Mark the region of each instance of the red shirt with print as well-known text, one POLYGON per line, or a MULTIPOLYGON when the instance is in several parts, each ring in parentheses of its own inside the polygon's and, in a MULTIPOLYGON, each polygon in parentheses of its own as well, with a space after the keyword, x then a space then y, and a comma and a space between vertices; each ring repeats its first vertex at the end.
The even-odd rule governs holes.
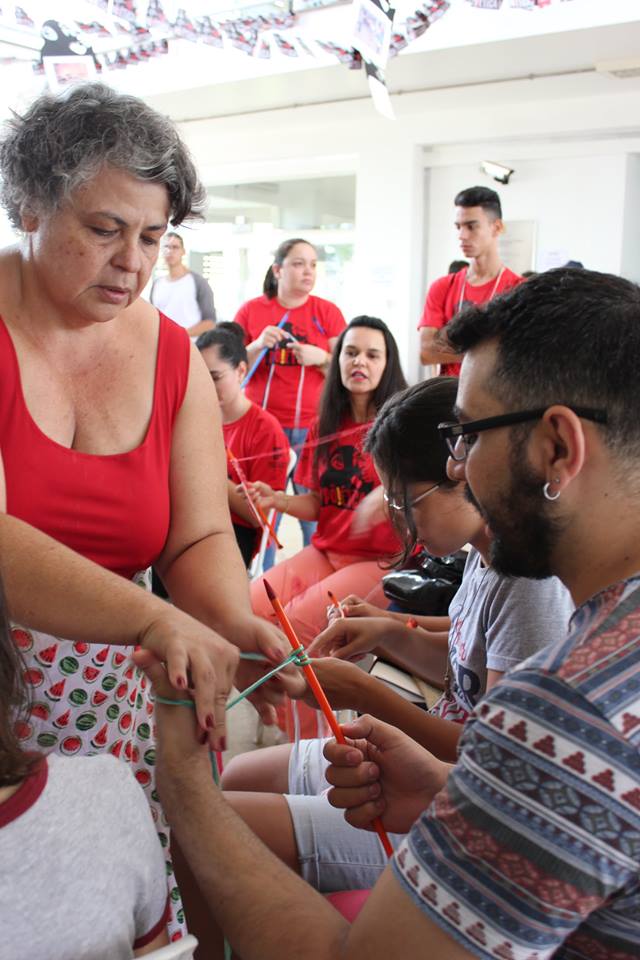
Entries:
MULTIPOLYGON (((283 427, 308 427, 317 413, 319 400, 325 381, 324 375, 317 366, 301 367, 289 345, 284 342, 269 350, 244 390, 249 399, 262 406, 268 386, 267 409, 275 416, 283 427), (299 399, 299 416, 296 424, 296 409, 299 399)), ((302 306, 288 309, 280 304, 277 298, 269 299, 264 295, 244 303, 234 319, 245 331, 247 344, 257 339, 266 326, 276 326, 287 315, 283 330, 302 343, 308 343, 329 351, 329 341, 338 337, 346 325, 342 312, 330 301, 311 295, 302 306)))
MULTIPOLYGON (((458 273, 445 275, 432 283, 428 292, 422 317, 417 329, 428 327, 439 329, 443 327, 466 305, 478 305, 488 302, 495 296, 504 293, 523 282, 523 278, 504 266, 499 277, 477 286, 467 282, 467 269, 462 269, 458 273)), ((443 363, 440 371, 442 375, 459 376, 461 362, 443 363)))
MULTIPOLYGON (((237 460, 248 482, 262 481, 267 483, 275 490, 285 489, 288 469, 289 444, 282 428, 274 416, 253 403, 249 410, 237 420, 223 425, 223 433, 225 446, 230 449, 237 460)), ((236 484, 240 483, 240 478, 235 469, 228 463, 227 476, 236 484)), ((253 526, 232 511, 231 515, 232 523, 247 527, 253 526)))
POLYGON ((400 542, 390 522, 386 521, 377 524, 362 534, 353 534, 351 530, 355 509, 367 494, 380 485, 380 480, 374 468, 372 458, 361 448, 372 422, 357 424, 349 417, 344 420, 339 431, 341 435, 330 443, 328 453, 321 461, 317 469, 313 463, 315 448, 318 440, 317 421, 312 424, 295 473, 295 480, 320 496, 320 509, 317 528, 312 538, 313 545, 320 550, 353 555, 368 559, 392 556, 400 551, 400 542))

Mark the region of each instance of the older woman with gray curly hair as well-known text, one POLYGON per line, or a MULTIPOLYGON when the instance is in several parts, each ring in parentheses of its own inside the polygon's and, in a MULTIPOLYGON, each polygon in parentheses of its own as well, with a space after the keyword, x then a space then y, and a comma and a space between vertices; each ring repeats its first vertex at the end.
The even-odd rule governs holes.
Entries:
MULTIPOLYGON (((120 95, 102 84, 87 84, 56 97, 45 96, 7 123, 0 148, 3 203, 23 242, 0 253, 0 507, 102 566, 130 579, 153 564, 164 581, 175 604, 212 629, 176 638, 171 658, 159 639, 155 650, 169 665, 174 686, 195 689, 202 735, 224 749, 224 704, 237 664, 237 647, 279 660, 286 646, 280 633, 251 614, 245 570, 233 536, 227 505, 225 460, 215 390, 203 362, 184 331, 140 298, 157 258, 160 240, 170 221, 174 226, 200 213, 205 195, 192 161, 172 124, 134 97, 120 95)), ((144 682, 129 664, 126 648, 105 643, 71 641, 16 627, 13 635, 28 659, 27 679, 34 697, 29 718, 19 731, 24 744, 69 754, 107 751, 131 762, 137 779, 148 792, 154 818, 164 832, 153 788, 152 708, 144 682)))

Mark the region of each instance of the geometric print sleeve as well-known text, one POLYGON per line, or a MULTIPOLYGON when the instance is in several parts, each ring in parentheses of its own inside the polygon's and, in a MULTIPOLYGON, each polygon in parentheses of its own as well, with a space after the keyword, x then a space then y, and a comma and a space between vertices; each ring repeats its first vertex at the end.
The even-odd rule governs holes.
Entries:
MULTIPOLYGON (((427 914, 474 955, 502 960, 542 960, 551 956, 570 960, 631 960, 640 957, 640 752, 636 729, 627 731, 614 723, 584 693, 556 674, 530 667, 530 663, 496 686, 468 723, 461 742, 461 756, 446 785, 412 829, 394 857, 394 872, 402 887, 427 914)), ((640 658, 635 656, 635 676, 640 681, 640 658)), ((640 713, 640 682, 635 707, 640 713)))

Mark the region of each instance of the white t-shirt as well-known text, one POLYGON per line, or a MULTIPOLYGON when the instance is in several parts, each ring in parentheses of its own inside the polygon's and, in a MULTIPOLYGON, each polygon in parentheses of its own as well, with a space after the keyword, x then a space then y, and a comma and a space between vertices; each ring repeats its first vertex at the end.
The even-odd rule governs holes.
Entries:
POLYGON ((175 281, 163 276, 154 282, 151 292, 152 303, 167 316, 182 327, 188 329, 205 319, 209 319, 213 317, 203 317, 201 307, 198 301, 198 292, 195 276, 191 271, 175 281))
POLYGON ((484 565, 481 556, 475 549, 470 549, 461 585, 449 607, 450 626, 448 642, 451 683, 451 699, 444 695, 439 699, 430 712, 446 719, 464 722, 486 691, 487 670, 508 672, 542 648, 565 639, 574 606, 570 595, 557 577, 535 580, 522 577, 509 578, 484 565))
POLYGON ((144 795, 126 764, 108 756, 65 758, 51 753, 7 800, 0 804, 0 959, 9 960, 77 960, 82 956, 97 960, 130 960, 133 950, 153 941, 165 927, 168 904, 164 857, 144 795))

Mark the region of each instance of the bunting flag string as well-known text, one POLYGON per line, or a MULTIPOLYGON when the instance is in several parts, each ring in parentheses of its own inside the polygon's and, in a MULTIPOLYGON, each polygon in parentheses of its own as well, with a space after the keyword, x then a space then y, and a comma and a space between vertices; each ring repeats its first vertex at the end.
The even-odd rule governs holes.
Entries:
MULTIPOLYGON (((335 441, 359 432, 362 430, 362 424, 359 424, 325 436, 312 441, 308 441, 292 444, 292 447, 298 455, 304 450, 312 450, 327 443, 335 441)), ((238 457, 234 458, 237 463, 253 462, 260 459, 273 458, 275 451, 269 451, 264 453, 256 454, 252 456, 238 457)))
MULTIPOLYGON (((37 73, 45 73, 45 59, 84 56, 92 60, 95 73, 138 65, 169 52, 171 40, 182 40, 215 48, 236 50, 259 59, 270 59, 275 52, 289 58, 316 58, 319 52, 328 54, 351 69, 366 68, 368 76, 383 85, 386 61, 404 50, 448 11, 451 0, 426 0, 400 19, 392 7, 392 0, 367 0, 369 8, 377 6, 389 20, 391 32, 388 42, 384 41, 385 55, 383 63, 363 52, 356 43, 346 37, 312 37, 307 33, 300 35, 300 14, 281 10, 253 15, 250 8, 233 17, 221 19, 202 14, 203 5, 186 2, 169 16, 160 0, 137 2, 133 0, 86 0, 86 9, 95 11, 84 20, 62 21, 50 19, 43 23, 28 2, 22 6, 4 5, 0 8, 0 27, 15 29, 21 36, 42 37, 43 48, 39 57, 34 49, 33 69, 37 73)), ((568 0, 466 0, 473 8, 494 11, 509 7, 527 10, 542 9, 568 0)), ((62 80, 78 75, 78 70, 69 70, 62 80)), ((378 30, 384 21, 378 18, 378 30)))

